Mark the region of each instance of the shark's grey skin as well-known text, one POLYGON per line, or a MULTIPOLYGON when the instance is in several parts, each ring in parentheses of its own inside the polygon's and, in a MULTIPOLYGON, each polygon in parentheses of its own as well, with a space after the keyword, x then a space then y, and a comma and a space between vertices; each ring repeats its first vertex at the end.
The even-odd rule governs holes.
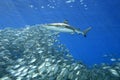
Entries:
POLYGON ((104 65, 100 66, 95 65, 92 69, 88 69, 84 64, 78 61, 75 61, 74 59, 67 49, 66 49, 62 43, 61 45, 57 38, 58 34, 56 32, 52 32, 49 30, 43 29, 41 26, 43 25, 33 25, 35 26, 30 26, 23 29, 17 29, 19 30, 12 29, 8 29, 0 30, 0 80, 119 80, 120 70, 120 63, 116 63, 115 65, 111 66, 103 64, 104 65))
POLYGON ((62 22, 64 23, 52 23, 43 25, 43 27, 47 29, 56 31, 61 32, 66 32, 74 34, 74 33, 81 34, 82 34, 85 38, 87 33, 89 33, 87 32, 91 30, 91 27, 89 27, 83 31, 81 31, 81 30, 74 27, 73 27, 66 22, 62 22))

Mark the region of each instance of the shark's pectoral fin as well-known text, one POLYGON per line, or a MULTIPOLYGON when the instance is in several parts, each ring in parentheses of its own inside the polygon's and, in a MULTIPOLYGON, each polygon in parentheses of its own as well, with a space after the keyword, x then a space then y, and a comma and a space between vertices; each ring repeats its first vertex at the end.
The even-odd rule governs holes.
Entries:
POLYGON ((70 33, 73 35, 74 33, 75 32, 70 33))

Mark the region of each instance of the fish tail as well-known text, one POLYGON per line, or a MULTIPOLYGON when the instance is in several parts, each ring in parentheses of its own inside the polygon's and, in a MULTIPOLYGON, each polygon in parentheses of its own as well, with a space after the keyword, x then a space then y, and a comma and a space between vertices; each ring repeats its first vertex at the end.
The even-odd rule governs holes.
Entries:
POLYGON ((82 30, 82 34, 85 38, 86 36, 86 35, 92 28, 93 27, 88 27, 88 28, 83 31, 82 30))

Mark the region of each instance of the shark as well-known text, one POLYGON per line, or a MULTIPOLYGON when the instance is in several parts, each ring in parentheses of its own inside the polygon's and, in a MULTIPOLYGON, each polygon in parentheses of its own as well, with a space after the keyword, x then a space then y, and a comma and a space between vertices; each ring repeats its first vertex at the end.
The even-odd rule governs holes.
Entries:
POLYGON ((93 27, 89 27, 84 30, 83 31, 70 25, 69 25, 67 20, 63 21, 65 22, 57 23, 53 23, 45 24, 43 27, 49 30, 51 30, 59 32, 65 32, 69 33, 74 34, 74 33, 81 34, 85 37, 86 37, 86 35, 92 28, 93 27))

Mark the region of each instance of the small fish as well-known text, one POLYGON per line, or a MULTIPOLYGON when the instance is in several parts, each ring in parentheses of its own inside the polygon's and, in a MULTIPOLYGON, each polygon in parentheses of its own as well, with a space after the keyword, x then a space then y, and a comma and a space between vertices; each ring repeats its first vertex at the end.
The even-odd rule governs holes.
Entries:
POLYGON ((109 69, 109 70, 114 76, 119 77, 120 77, 119 73, 114 69, 109 69))
POLYGON ((114 58, 109 59, 112 61, 118 61, 114 58))
POLYGON ((59 32, 64 32, 71 33, 74 34, 72 33, 82 34, 85 38, 87 33, 89 33, 87 32, 91 30, 91 27, 89 27, 86 29, 82 31, 79 29, 75 28, 70 25, 69 25, 67 21, 62 22, 64 23, 55 23, 45 24, 43 27, 47 29, 52 30, 59 32))

